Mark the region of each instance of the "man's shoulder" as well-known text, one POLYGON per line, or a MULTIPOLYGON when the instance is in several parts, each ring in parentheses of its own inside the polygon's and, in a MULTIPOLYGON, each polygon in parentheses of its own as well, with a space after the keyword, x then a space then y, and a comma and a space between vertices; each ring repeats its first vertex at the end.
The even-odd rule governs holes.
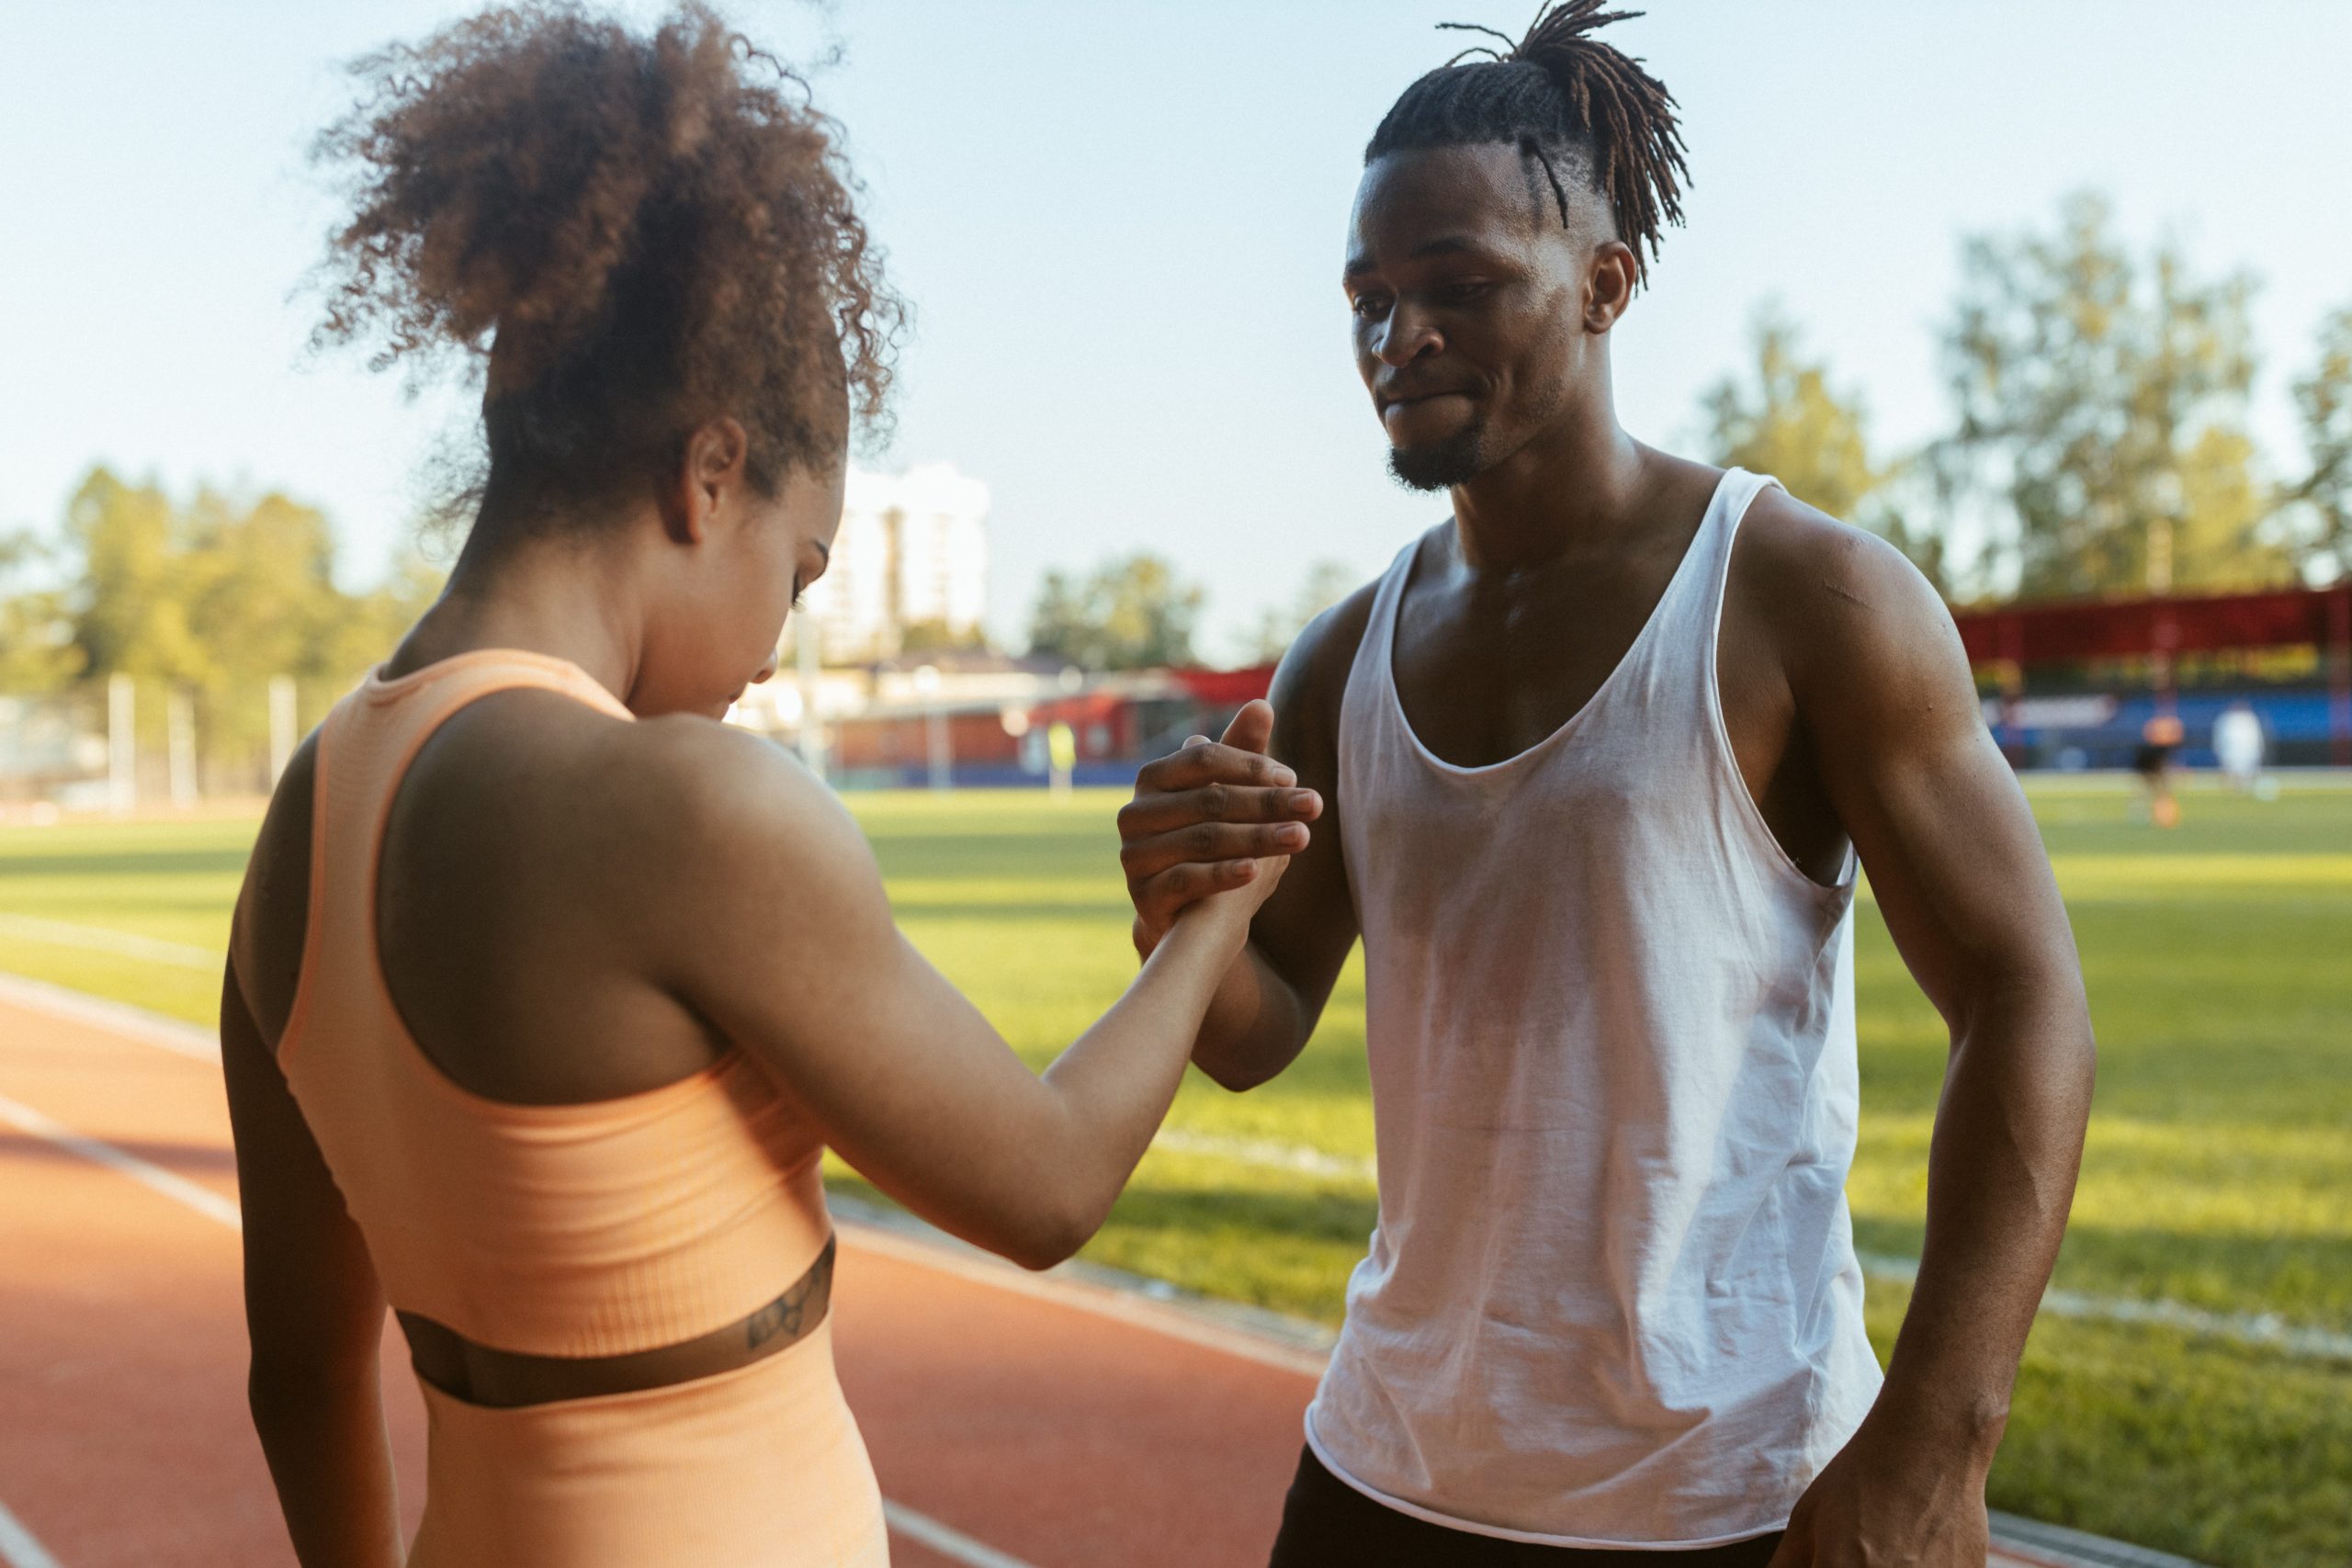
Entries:
MULTIPOLYGON (((1334 717, 1363 639, 1370 628, 1373 608, 1393 564, 1313 618, 1294 641, 1276 671, 1273 697, 1279 713, 1283 694, 1326 704, 1334 717)), ((1453 525, 1450 516, 1420 533, 1406 549, 1417 556, 1443 542, 1453 525)))
POLYGON ((1923 656, 1934 661, 1959 651, 1958 635, 1941 596, 1916 566, 1888 541, 1860 527, 1842 522, 1772 486, 1757 495, 1741 525, 1724 611, 1770 640, 1795 686, 1810 685, 1809 675, 1840 683, 1898 671, 1923 656))
POLYGON ((1316 616, 1295 637, 1276 670, 1269 697, 1276 709, 1277 737, 1302 725, 1317 732, 1334 728, 1348 680, 1367 629, 1382 580, 1374 577, 1316 616))

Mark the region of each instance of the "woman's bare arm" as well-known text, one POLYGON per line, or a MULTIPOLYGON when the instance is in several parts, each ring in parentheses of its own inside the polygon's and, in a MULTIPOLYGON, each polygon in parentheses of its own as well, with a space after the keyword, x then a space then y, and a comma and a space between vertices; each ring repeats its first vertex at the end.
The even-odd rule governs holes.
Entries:
POLYGON ((387 1309, 367 1248, 252 1015, 232 964, 224 979, 220 1031, 224 1075, 234 1138, 243 1228, 243 1275, 250 1344, 248 1400, 300 1562, 306 1568, 397 1568, 402 1558, 390 1449, 381 1403, 378 1355, 387 1309))
POLYGON ((659 757, 643 776, 662 794, 663 837, 643 915, 660 950, 658 979, 717 1030, 769 1066, 842 1156, 886 1192, 946 1230, 1035 1269, 1060 1261, 1094 1233, 1147 1146, 1177 1089, 1206 1006, 1246 937, 1249 918, 1280 874, 1282 862, 1230 862, 1233 890, 1180 919, 1123 998, 1039 1077, 1027 1068, 970 1002, 915 951, 895 926, 874 859, 860 832, 825 789, 775 747, 711 725, 637 726, 659 757))

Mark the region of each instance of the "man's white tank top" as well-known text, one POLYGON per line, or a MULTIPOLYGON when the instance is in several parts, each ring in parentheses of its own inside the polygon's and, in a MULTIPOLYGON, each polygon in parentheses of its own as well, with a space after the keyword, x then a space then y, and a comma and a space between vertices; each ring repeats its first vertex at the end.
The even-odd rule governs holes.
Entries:
POLYGON ((1736 766, 1714 673, 1721 605, 1738 520, 1770 479, 1735 469, 1725 475, 1661 601, 1616 669, 1582 709, 1535 747, 1489 767, 1455 767, 1425 749, 1403 715, 1393 674, 1394 628, 1417 548, 1405 549, 1382 581, 1344 694, 1338 760, 1343 847, 1366 953, 1368 1049, 1376 1125, 1379 1223, 1349 1286, 1345 1326, 1306 1423, 1313 1451, 1340 1479, 1403 1512, 1492 1537, 1566 1546, 1675 1548, 1736 1540, 1782 1527, 1803 1489, 1859 1427, 1879 1387, 1843 1190, 1857 1138, 1858 1081, 1851 978, 1852 866, 1833 888, 1802 874, 1770 833, 1736 766))

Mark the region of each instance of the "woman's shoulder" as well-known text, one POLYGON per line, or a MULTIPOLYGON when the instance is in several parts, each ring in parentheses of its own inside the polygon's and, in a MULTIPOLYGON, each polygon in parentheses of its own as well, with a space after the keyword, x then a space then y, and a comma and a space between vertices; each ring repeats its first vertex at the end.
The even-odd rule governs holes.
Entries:
POLYGON ((319 736, 315 731, 297 747, 275 788, 251 855, 231 929, 231 956, 240 990, 266 1041, 274 1047, 291 1011, 299 978, 309 911, 319 736))
POLYGON ((796 906, 820 908, 881 897, 878 870, 865 837, 836 796, 791 753, 760 736, 704 718, 682 716, 640 721, 614 740, 613 788, 639 843, 699 901, 706 902, 726 888, 756 901, 790 888, 796 906))

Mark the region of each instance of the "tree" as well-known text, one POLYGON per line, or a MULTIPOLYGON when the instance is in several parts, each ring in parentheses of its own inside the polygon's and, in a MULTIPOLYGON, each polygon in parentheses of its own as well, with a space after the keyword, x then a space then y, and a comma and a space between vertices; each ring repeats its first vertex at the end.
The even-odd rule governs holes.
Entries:
MULTIPOLYGON (((24 590, 0 599, 0 696, 46 695, 69 683, 81 670, 81 658, 74 643, 74 629, 62 592, 24 590)), ((44 551, 28 533, 0 536, 0 587, 8 584, 24 567, 40 558, 44 551)))
POLYGON ((910 654, 987 649, 988 638, 984 628, 977 625, 960 627, 952 625, 943 617, 910 622, 900 629, 899 653, 910 654))
POLYGON ((209 663, 188 624, 180 521, 171 499, 155 484, 128 485, 103 466, 92 469, 67 505, 64 530, 69 554, 79 558, 79 572, 68 597, 73 607, 74 639, 86 674, 95 680, 119 673, 170 682, 200 680, 209 663))
POLYGON ((1774 476, 1796 498, 1833 516, 1877 531, 1901 549, 1942 590, 1948 591, 1942 536, 1910 522, 1894 499, 1910 466, 1903 460, 1874 461, 1868 442, 1866 415, 1859 395, 1842 395, 1833 387, 1826 361, 1804 356, 1801 331, 1776 302, 1767 301, 1753 316, 1750 379, 1727 375, 1701 396, 1710 461, 1774 476))
POLYGON ((1959 427, 1936 454, 1949 493, 2000 497, 2014 521, 1998 546, 2025 596, 2252 587, 2280 581, 2291 573, 2291 556, 2269 526, 2276 504, 2254 469, 2255 448, 2244 431, 2255 366, 2248 308, 2254 282, 2243 273, 2201 279, 2170 242, 2136 259, 2111 231, 2111 209, 2101 197, 2081 193, 2064 203, 2057 231, 1964 242, 1962 288, 1942 344, 1959 427))
POLYGON ((1793 497, 1840 519, 1856 519, 1864 501, 1878 491, 1888 476, 1871 460, 1860 398, 1843 398, 1831 387, 1826 362, 1803 357, 1800 331, 1776 302, 1759 307, 1752 321, 1753 380, 1746 384, 1728 375, 1702 395, 1711 461, 1776 476, 1793 497))
POLYGON ((1262 664, 1277 662, 1309 623, 1332 605, 1338 604, 1359 585, 1360 573, 1344 562, 1326 558, 1312 564, 1289 607, 1273 606, 1264 610, 1250 646, 1252 661, 1262 664))
POLYGON ((1167 560, 1147 552, 1105 563, 1080 581, 1055 570, 1046 573, 1031 618, 1030 652, 1095 671, 1145 668, 1193 663, 1193 637, 1206 597, 1199 587, 1181 581, 1167 560))
MULTIPOLYGON (((130 484, 101 467, 92 469, 67 506, 63 534, 64 585, 45 593, 22 592, 0 602, 0 689, 34 692, 81 680, 93 686, 118 673, 191 700, 206 771, 243 784, 258 781, 269 738, 269 684, 279 675, 297 680, 300 711, 316 714, 384 653, 438 591, 439 574, 411 554, 373 592, 347 594, 334 581, 334 534, 322 512, 273 491, 248 502, 204 488, 182 505, 153 483, 130 484)), ((159 739, 165 705, 142 700, 137 712, 144 742, 159 739)), ((0 541, 0 576, 28 547, 0 541)))
POLYGON ((2290 491, 2288 500, 2304 520, 2300 544, 2305 569, 2336 578, 2352 572, 2352 306, 2335 311, 2320 328, 2317 360, 2309 373, 2292 386, 2311 468, 2307 476, 2290 491))

